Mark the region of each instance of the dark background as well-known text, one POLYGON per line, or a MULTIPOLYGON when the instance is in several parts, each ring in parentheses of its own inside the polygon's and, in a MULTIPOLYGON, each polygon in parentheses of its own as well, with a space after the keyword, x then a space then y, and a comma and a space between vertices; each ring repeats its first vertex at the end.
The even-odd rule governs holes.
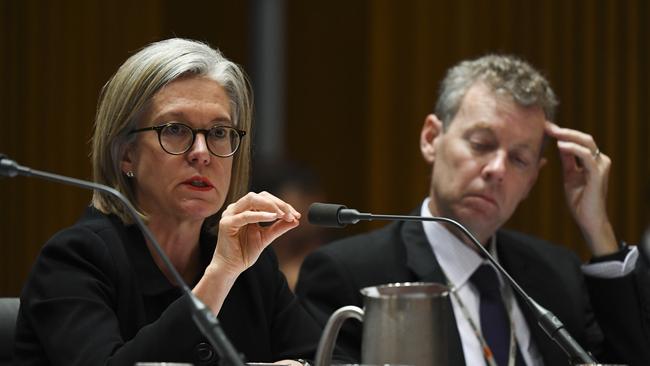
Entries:
MULTIPOLYGON (((320 175, 329 200, 374 213, 405 213, 416 207, 427 193, 429 170, 419 154, 419 131, 426 114, 432 110, 438 85, 446 69, 459 61, 492 52, 516 54, 531 62, 549 78, 561 101, 557 123, 593 134, 601 150, 613 159, 607 210, 619 237, 631 242, 638 241, 646 224, 650 95, 650 9, 647 1, 550 0, 448 1, 417 0, 314 1, 286 0, 285 5, 286 114, 285 157, 306 164, 320 175)), ((0 151, 26 166, 90 180, 89 142, 99 89, 127 57, 149 42, 176 36, 205 40, 251 72, 252 64, 265 61, 252 59, 253 1, 78 1, 0 0, 0 151)), ((0 296, 16 296, 42 244, 56 231, 73 223, 90 200, 90 193, 32 178, 0 179, 0 296)), ((509 226, 567 245, 586 258, 584 243, 564 204, 557 151, 553 147, 546 153, 549 160, 529 198, 522 204, 509 226)), ((346 235, 380 225, 376 222, 349 228, 337 234, 346 235)))

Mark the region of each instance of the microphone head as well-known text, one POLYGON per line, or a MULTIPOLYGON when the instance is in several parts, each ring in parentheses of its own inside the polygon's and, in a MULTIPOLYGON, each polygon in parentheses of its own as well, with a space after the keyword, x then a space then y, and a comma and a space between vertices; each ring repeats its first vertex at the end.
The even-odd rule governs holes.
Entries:
POLYGON ((14 161, 9 159, 6 154, 4 154, 0 153, 0 177, 15 177, 18 173, 17 165, 14 161))
POLYGON ((340 210, 348 208, 344 205, 321 203, 316 202, 311 205, 308 212, 308 220, 311 224, 320 226, 331 227, 336 227, 341 228, 346 226, 346 224, 341 223, 339 219, 339 214, 340 210))

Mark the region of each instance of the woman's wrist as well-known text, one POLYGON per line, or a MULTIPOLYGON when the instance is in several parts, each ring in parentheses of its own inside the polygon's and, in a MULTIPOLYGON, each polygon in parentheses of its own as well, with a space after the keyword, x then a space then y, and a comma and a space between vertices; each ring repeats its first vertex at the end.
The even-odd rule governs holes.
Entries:
POLYGON ((192 290, 195 295, 210 308, 215 315, 219 312, 225 298, 234 284, 239 274, 228 270, 220 266, 211 264, 206 269, 203 276, 192 290))

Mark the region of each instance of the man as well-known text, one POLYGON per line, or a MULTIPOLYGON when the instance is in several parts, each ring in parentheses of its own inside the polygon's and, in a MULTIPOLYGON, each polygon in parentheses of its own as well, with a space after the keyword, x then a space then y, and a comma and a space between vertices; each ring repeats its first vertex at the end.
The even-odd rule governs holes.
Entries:
MULTIPOLYGON (((429 196, 414 214, 452 218, 465 225, 534 299, 556 314, 576 340, 600 361, 621 361, 633 365, 650 365, 650 280, 646 263, 638 257, 636 248, 619 245, 606 214, 605 203, 610 159, 600 151, 591 136, 552 124, 557 100, 547 81, 528 64, 514 57, 489 55, 475 60, 462 62, 450 70, 442 83, 435 113, 427 116, 421 131, 420 146, 423 157, 432 167, 429 196), (526 235, 501 229, 533 186, 545 161, 543 154, 545 140, 556 139, 562 162, 567 203, 593 256, 591 264, 581 267, 577 256, 566 249, 526 235)), ((323 324, 334 310, 345 305, 363 306, 359 288, 387 283, 425 281, 445 283, 453 290, 450 299, 454 316, 449 336, 450 365, 567 365, 567 357, 559 347, 545 335, 526 306, 495 273, 473 245, 455 229, 435 222, 398 222, 376 231, 342 240, 321 248, 308 257, 302 267, 296 291, 308 310, 323 324), (496 282, 498 307, 484 298, 482 282, 496 282), (499 327, 487 324, 496 317, 486 309, 491 306, 506 315, 499 327)), ((359 359, 361 324, 349 320, 340 332, 339 343, 350 354, 359 359)))

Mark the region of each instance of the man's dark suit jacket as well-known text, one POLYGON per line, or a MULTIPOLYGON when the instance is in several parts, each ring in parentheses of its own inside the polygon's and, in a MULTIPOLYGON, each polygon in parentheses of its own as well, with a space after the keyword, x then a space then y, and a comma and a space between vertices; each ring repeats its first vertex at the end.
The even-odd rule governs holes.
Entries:
MULTIPOLYGON (((650 365, 650 276, 645 262, 639 261, 639 266, 632 274, 619 279, 607 280, 584 277, 581 271, 579 259, 571 252, 561 247, 523 234, 502 230, 496 233, 497 251, 500 263, 527 292, 533 298, 563 321, 567 329, 580 344, 594 353, 599 361, 624 361, 631 365, 650 365)), ((359 292, 361 288, 387 283, 423 281, 447 283, 419 222, 399 222, 372 232, 344 239, 325 246, 314 252, 303 263, 295 291, 308 310, 323 325, 333 311, 345 305, 363 306, 363 298, 359 292)), ((542 332, 527 307, 517 298, 546 366, 567 365, 567 358, 561 349, 542 332)), ((360 353, 361 324, 354 320, 348 320, 341 330, 338 345, 358 361, 360 353)), ((455 319, 448 321, 450 365, 466 365, 455 319)))
MULTIPOLYGON (((104 215, 90 208, 88 213, 75 225, 57 234, 46 244, 38 258, 23 291, 16 335, 15 365, 62 365, 69 366, 110 365, 133 365, 138 361, 188 362, 197 365, 217 365, 219 360, 193 322, 184 297, 178 287, 173 286, 157 267, 139 230, 134 226, 124 226, 117 217, 104 215)), ((279 270, 275 256, 270 250, 265 250, 254 265, 239 276, 228 295, 218 316, 225 332, 237 350, 245 355, 247 361, 273 361, 286 358, 312 357, 321 332, 320 328, 299 304, 279 270)), ((215 236, 203 233, 201 239, 201 257, 203 265, 198 280, 212 257, 216 242, 215 236)))

